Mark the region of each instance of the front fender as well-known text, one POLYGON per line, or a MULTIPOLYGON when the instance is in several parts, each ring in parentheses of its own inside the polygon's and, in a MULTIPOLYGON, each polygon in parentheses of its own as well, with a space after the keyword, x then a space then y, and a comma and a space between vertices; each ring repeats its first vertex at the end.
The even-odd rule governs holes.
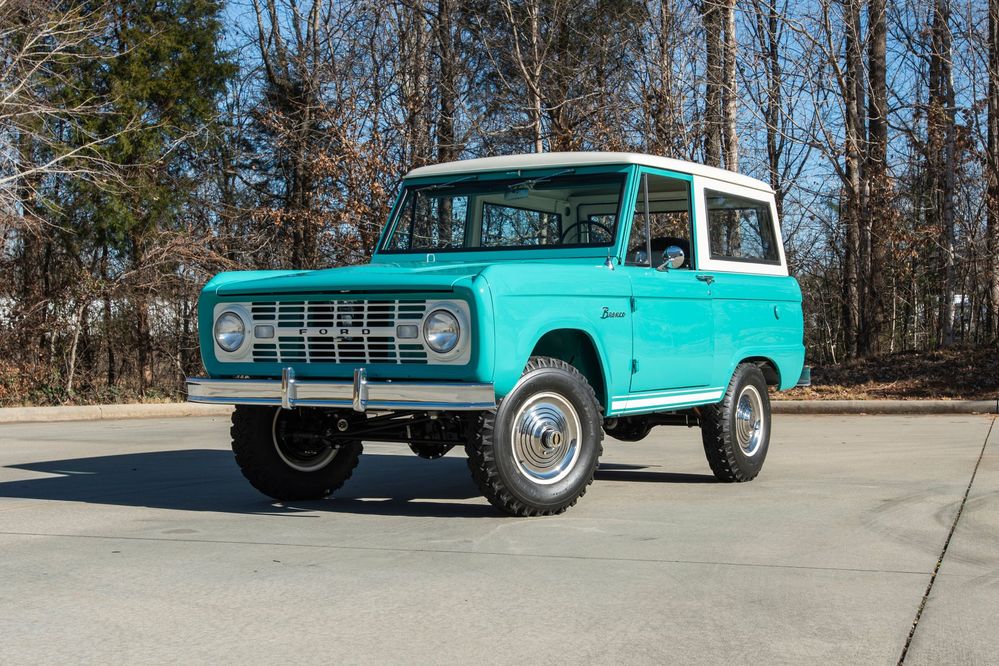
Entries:
POLYGON ((539 340, 549 332, 561 329, 578 330, 590 339, 598 357, 606 396, 628 391, 632 356, 631 287, 627 276, 600 266, 579 266, 575 267, 560 267, 559 280, 552 281, 550 275, 542 277, 523 266, 517 273, 489 269, 486 276, 492 292, 495 317, 495 370, 493 379, 497 396, 501 398, 513 389, 539 340), (608 313, 623 313, 624 316, 604 316, 605 308, 608 313))

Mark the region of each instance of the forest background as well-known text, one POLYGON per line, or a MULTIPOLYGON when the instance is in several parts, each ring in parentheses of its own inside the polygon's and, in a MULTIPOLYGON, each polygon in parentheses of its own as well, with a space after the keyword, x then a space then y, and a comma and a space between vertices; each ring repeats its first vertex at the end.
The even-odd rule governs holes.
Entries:
POLYGON ((111 2, 0 0, 0 405, 180 399, 185 375, 199 373, 196 308, 199 287, 217 271, 256 268, 317 268, 362 263, 369 258, 402 174, 422 164, 486 155, 565 150, 628 150, 703 162, 761 178, 776 190, 792 273, 803 286, 808 356, 832 385, 880 378, 900 394, 995 398, 999 382, 999 0, 254 0, 122 0, 111 2))

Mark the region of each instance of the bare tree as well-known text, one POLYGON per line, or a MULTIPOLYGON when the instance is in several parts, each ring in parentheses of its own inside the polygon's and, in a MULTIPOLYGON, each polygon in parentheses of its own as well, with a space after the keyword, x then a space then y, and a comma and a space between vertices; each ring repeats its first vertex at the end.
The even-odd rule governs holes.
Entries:
MULTIPOLYGON (((508 21, 511 51, 510 56, 519 78, 511 79, 503 73, 506 68, 501 65, 496 68, 508 90, 514 91, 524 87, 526 106, 534 152, 540 153, 545 151, 545 136, 543 125, 545 102, 551 105, 545 85, 546 71, 552 61, 557 31, 551 30, 544 31, 542 25, 542 0, 528 0, 521 2, 502 0, 499 4, 504 18, 508 21)), ((566 2, 555 0, 550 8, 550 20, 557 25, 562 23, 562 16, 567 10, 566 2)))
POLYGON ((724 0, 720 9, 722 17, 721 23, 724 29, 722 68, 724 84, 722 96, 722 125, 724 129, 723 139, 725 167, 732 171, 739 172, 739 143, 737 123, 738 107, 737 66, 738 44, 736 29, 735 0, 724 0))
POLYGON ((704 147, 704 159, 707 164, 738 171, 739 150, 737 128, 737 43, 734 0, 704 0, 701 6, 703 28, 705 36, 704 147))
POLYGON ((49 2, 42 0, 0 0, 0 224, 19 218, 26 222, 32 215, 31 201, 39 199, 37 188, 48 176, 65 176, 121 185, 117 165, 109 161, 99 150, 101 146, 134 129, 134 123, 108 134, 94 129, 93 119, 107 113, 107 98, 87 90, 85 81, 74 75, 82 65, 105 57, 88 47, 108 30, 108 21, 100 6, 96 8, 77 2, 49 2), (73 99, 67 105, 59 99, 73 99))
POLYGON ((640 108, 637 132, 641 138, 641 144, 646 151, 671 157, 677 157, 689 154, 685 147, 690 144, 691 130, 685 121, 684 113, 685 95, 678 70, 682 65, 682 57, 679 53, 683 32, 676 6, 673 0, 654 0, 646 3, 646 24, 643 28, 650 38, 638 41, 641 52, 635 84, 640 108))
POLYGON ((952 42, 950 22, 950 0, 934 0, 931 28, 931 44, 929 74, 929 97, 927 114, 928 168, 933 204, 939 223, 940 270, 941 274, 939 299, 940 343, 948 346, 954 342, 955 290, 955 217, 954 208, 956 161, 956 112, 952 68, 952 42))
POLYGON ((860 278, 864 284, 858 347, 861 355, 876 353, 880 333, 881 311, 884 291, 882 271, 885 237, 893 217, 891 180, 888 167, 887 41, 887 0, 868 0, 867 75, 866 151, 863 177, 865 193, 861 233, 860 278))
POLYGON ((704 160, 707 165, 723 167, 722 138, 722 100, 725 81, 724 55, 722 42, 723 24, 723 11, 719 0, 705 0, 701 6, 703 25, 705 36, 705 87, 704 98, 705 102, 704 115, 704 160))
POLYGON ((437 0, 436 12, 434 16, 434 38, 439 85, 437 86, 439 99, 436 129, 437 161, 442 162, 452 161, 458 158, 464 148, 464 141, 459 139, 457 126, 460 88, 463 28, 460 24, 461 18, 458 0, 437 0))
POLYGON ((414 3, 401 1, 393 8, 392 15, 395 25, 395 39, 398 46, 398 55, 396 67, 399 87, 398 102, 404 118, 404 134, 407 154, 406 161, 411 166, 421 166, 433 160, 434 156, 433 141, 434 112, 433 107, 432 64, 430 44, 435 37, 429 14, 422 2, 414 3))
POLYGON ((749 145, 746 172, 759 174, 775 190, 775 200, 792 270, 818 261, 823 249, 813 225, 807 223, 808 213, 815 209, 815 194, 800 184, 811 161, 814 126, 814 113, 808 102, 807 80, 815 67, 812 48, 807 44, 803 52, 792 51, 794 32, 788 10, 788 0, 752 0, 743 25, 746 47, 742 62, 741 93, 745 100, 743 107, 751 116, 751 126, 763 128, 745 135, 749 145), (754 140, 763 144, 761 164, 757 166, 752 162, 754 140))
POLYGON ((636 145, 646 152, 685 159, 697 159, 703 152, 703 141, 700 126, 704 109, 700 108, 701 84, 694 75, 703 56, 703 48, 694 29, 701 20, 698 10, 685 3, 678 3, 673 0, 646 0, 643 21, 638 30, 645 38, 637 40, 638 54, 634 78, 632 84, 635 88, 636 112, 632 114, 636 145))
POLYGON ((865 355, 860 339, 862 332, 862 314, 864 310, 865 284, 862 279, 863 254, 864 242, 862 228, 867 218, 863 168, 863 157, 865 137, 864 109, 866 94, 864 83, 863 38, 861 19, 861 0, 842 0, 845 26, 845 71, 839 79, 845 106, 845 177, 844 181, 845 197, 843 215, 846 231, 844 297, 843 301, 845 312, 844 319, 848 353, 852 355, 865 355))
POLYGON ((315 207, 318 183, 309 157, 317 129, 320 103, 318 96, 324 82, 320 79, 323 68, 320 59, 324 36, 321 31, 320 2, 316 0, 303 13, 296 3, 287 11, 278 5, 278 0, 253 0, 257 29, 258 51, 266 76, 268 108, 263 112, 266 123, 270 124, 282 150, 280 157, 284 179, 283 203, 279 224, 288 231, 292 242, 291 261, 293 268, 316 267, 318 259, 315 222, 309 214, 315 207))
POLYGON ((988 11, 988 20, 987 73, 988 81, 986 175, 988 184, 987 195, 987 230, 989 263, 987 272, 989 284, 989 306, 988 331, 994 339, 999 337, 999 0, 989 0, 988 11))

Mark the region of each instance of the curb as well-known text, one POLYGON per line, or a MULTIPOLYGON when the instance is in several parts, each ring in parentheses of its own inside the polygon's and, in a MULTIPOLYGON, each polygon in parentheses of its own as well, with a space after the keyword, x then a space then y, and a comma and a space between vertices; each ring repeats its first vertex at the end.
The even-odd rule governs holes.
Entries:
MULTIPOLYGON (((159 404, 130 404, 73 406, 0 408, 0 424, 50 422, 210 416, 228 417, 232 410, 231 406, 188 403, 163 403, 159 404)), ((974 401, 968 400, 775 400, 771 402, 773 413, 782 414, 820 415, 825 414, 854 415, 868 414, 873 415, 908 414, 912 415, 955 414, 999 414, 999 399, 974 401)))
POLYGON ((927 414, 999 414, 999 399, 991 400, 773 400, 771 403, 773 414, 839 414, 848 415, 871 414, 908 414, 912 415, 927 414))
POLYGON ((188 417, 195 416, 228 416, 232 410, 232 406, 188 403, 164 403, 160 404, 130 404, 4 408, 0 409, 0 424, 17 423, 114 420, 121 419, 188 417))

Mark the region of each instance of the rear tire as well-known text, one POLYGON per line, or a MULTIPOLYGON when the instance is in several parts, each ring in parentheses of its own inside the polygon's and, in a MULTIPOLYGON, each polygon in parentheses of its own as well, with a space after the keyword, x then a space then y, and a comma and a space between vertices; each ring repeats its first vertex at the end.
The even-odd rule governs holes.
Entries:
POLYGON ((602 451, 602 415, 593 390, 581 373, 565 361, 547 357, 532 357, 517 385, 500 403, 496 411, 483 413, 477 434, 466 448, 469 456, 468 462, 473 478, 485 497, 499 510, 514 516, 552 515, 562 513, 582 496, 593 479, 602 451))
POLYGON ((765 379, 760 369, 755 364, 743 363, 736 368, 722 401, 716 404, 701 408, 700 420, 703 444, 707 460, 716 478, 724 482, 745 482, 754 479, 761 470, 768 451, 771 428, 771 408, 765 379))
POLYGON ((339 489, 352 474, 363 448, 360 440, 334 438, 331 434, 336 431, 327 415, 319 410, 300 409, 285 410, 275 407, 238 405, 233 412, 231 432, 233 449, 238 466, 251 485, 265 495, 280 501, 322 500, 339 489))

